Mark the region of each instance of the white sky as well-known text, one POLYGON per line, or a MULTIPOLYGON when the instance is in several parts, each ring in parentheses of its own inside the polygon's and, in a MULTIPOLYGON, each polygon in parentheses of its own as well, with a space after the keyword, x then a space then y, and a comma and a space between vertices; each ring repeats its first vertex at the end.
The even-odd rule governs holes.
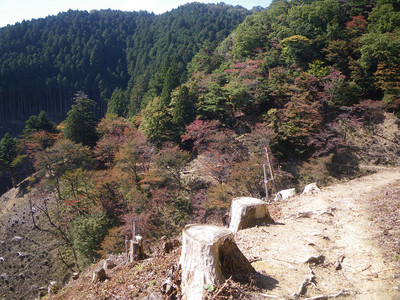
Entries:
MULTIPOLYGON (((28 20, 46 17, 49 15, 55 15, 59 13, 70 9, 77 10, 85 10, 89 11, 95 9, 97 10, 110 8, 115 10, 132 11, 146 10, 158 14, 165 12, 184 4, 193 1, 183 0, 0 0, 0 27, 8 25, 12 25, 23 20, 28 20)), ((217 3, 222 2, 233 5, 240 5, 248 9, 250 9, 256 6, 268 7, 272 0, 228 0, 222 1, 198 0, 195 2, 210 3, 217 3)))

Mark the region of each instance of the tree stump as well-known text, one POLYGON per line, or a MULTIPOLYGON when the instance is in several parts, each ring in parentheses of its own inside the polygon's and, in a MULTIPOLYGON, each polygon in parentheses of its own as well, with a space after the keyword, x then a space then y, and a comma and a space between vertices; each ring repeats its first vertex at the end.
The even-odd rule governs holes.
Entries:
POLYGON ((145 257, 143 247, 143 240, 141 236, 135 236, 129 241, 130 243, 129 247, 128 258, 129 262, 132 262, 136 260, 140 260, 144 258, 145 257))
POLYGON ((236 245, 233 234, 229 229, 212 225, 187 225, 183 231, 182 238, 182 252, 180 260, 180 264, 182 269, 182 286, 183 299, 194 300, 201 300, 205 291, 204 286, 207 285, 216 286, 221 284, 228 278, 233 275, 254 273, 255 270, 236 245))
POLYGON ((56 281, 51 281, 48 286, 48 295, 51 296, 57 293, 59 289, 59 287, 56 281))
POLYGON ((107 277, 105 270, 102 268, 98 268, 100 269, 96 269, 93 273, 92 280, 91 284, 104 281, 108 278, 107 277))
POLYGON ((232 200, 230 212, 230 222, 229 228, 234 234, 241 229, 251 227, 259 224, 266 223, 274 223, 274 221, 269 214, 266 202, 256 198, 246 197, 240 197, 232 200))
POLYGON ((320 190, 317 185, 315 181, 314 183, 309 183, 311 184, 306 185, 302 193, 302 194, 306 194, 313 193, 313 191, 320 191, 320 190))

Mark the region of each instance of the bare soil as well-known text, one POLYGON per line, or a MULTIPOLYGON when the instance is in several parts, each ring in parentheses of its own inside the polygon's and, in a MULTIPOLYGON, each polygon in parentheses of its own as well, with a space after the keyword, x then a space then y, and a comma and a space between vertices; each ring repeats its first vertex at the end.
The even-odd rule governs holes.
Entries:
MULTIPOLYGON (((64 274, 58 270, 59 266, 55 264, 57 253, 55 250, 57 246, 56 240, 48 233, 35 230, 34 227, 31 210, 26 192, 21 188, 14 188, 0 196, 0 295, 0 300, 23 299, 32 299, 37 295, 40 288, 47 290, 47 286, 51 280, 63 280, 64 274)), ((38 223, 43 219, 43 215, 38 211, 35 215, 36 222, 38 223)))
POLYGON ((271 212, 277 224, 242 230, 237 233, 236 241, 245 256, 255 261, 253 265, 259 273, 267 274, 273 284, 263 294, 263 299, 269 295, 279 299, 315 297, 325 295, 333 296, 341 292, 352 299, 400 299, 400 275, 398 246, 400 239, 400 200, 400 170, 396 168, 388 168, 374 174, 325 188, 312 194, 302 195, 271 205, 271 212), (314 273, 314 281, 305 287, 304 293, 299 293, 300 287, 305 278, 310 275, 311 269, 314 273), (317 263, 304 263, 311 257, 320 257, 317 263))

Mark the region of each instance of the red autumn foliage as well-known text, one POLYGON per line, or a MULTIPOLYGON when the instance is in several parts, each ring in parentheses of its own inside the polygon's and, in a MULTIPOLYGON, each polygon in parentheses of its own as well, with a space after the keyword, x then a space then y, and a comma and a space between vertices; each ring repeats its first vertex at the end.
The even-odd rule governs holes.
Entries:
POLYGON ((249 61, 242 62, 238 62, 234 64, 233 64, 231 69, 226 69, 223 73, 230 75, 236 75, 243 78, 252 78, 256 77, 260 75, 261 71, 260 67, 261 67, 263 60, 247 60, 249 61))
POLYGON ((167 188, 159 188, 161 189, 153 190, 151 192, 151 197, 152 201, 158 209, 164 205, 169 199, 169 192, 167 188))
POLYGON ((213 134, 221 124, 218 121, 214 120, 211 121, 195 120, 185 128, 187 133, 181 136, 182 142, 189 141, 193 141, 193 149, 199 152, 203 151, 203 150, 207 149, 207 145, 209 136, 213 134))
POLYGON ((221 153, 215 150, 210 150, 204 153, 205 163, 203 167, 205 171, 221 184, 225 183, 229 177, 232 171, 232 167, 234 163, 237 158, 235 153, 221 153))
POLYGON ((356 111, 360 113, 360 118, 364 125, 373 125, 373 126, 380 123, 384 120, 384 112, 383 105, 382 101, 367 100, 363 100, 358 104, 354 105, 356 111))
POLYGON ((38 131, 40 132, 35 132, 29 135, 24 141, 26 149, 27 152, 30 158, 35 158, 36 154, 54 145, 54 144, 59 138, 59 134, 50 133, 46 131, 38 131))
POLYGON ((102 135, 107 135, 126 136, 130 136, 135 130, 134 125, 129 121, 122 118, 112 117, 108 117, 110 118, 103 118, 99 124, 98 123, 96 131, 102 135))
POLYGON ((361 34, 366 32, 368 25, 368 21, 362 16, 353 16, 352 21, 350 21, 345 24, 345 28, 346 30, 350 35, 355 36, 361 35, 361 34))
POLYGON ((103 162, 108 165, 112 163, 116 154, 119 150, 121 145, 122 145, 127 142, 127 137, 123 136, 115 135, 111 134, 107 134, 102 137, 97 143, 95 148, 93 152, 96 156, 97 159, 103 162))

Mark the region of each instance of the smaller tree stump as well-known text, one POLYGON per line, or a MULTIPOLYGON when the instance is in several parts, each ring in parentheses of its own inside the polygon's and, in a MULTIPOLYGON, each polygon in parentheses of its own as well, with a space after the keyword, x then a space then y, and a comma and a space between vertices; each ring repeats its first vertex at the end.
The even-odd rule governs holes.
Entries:
POLYGON ((107 276, 105 270, 102 268, 98 268, 100 269, 96 269, 93 273, 92 282, 91 281, 92 285, 94 283, 105 281, 107 278, 107 276))
POLYGON ((212 225, 187 225, 183 231, 182 238, 182 252, 180 260, 180 264, 182 269, 182 292, 184 300, 201 300, 205 291, 204 286, 207 285, 216 286, 221 284, 228 278, 233 275, 254 273, 256 271, 239 249, 236 244, 232 233, 229 229, 212 225))
POLYGON ((51 281, 48 286, 48 295, 51 296, 57 293, 59 289, 59 287, 56 281, 51 281))
POLYGON ((316 192, 320 191, 320 190, 317 185, 315 181, 314 183, 311 183, 305 186, 304 190, 303 190, 302 194, 306 194, 313 193, 315 190, 316 192))
POLYGON ((274 223, 274 221, 271 217, 268 211, 267 207, 267 203, 259 199, 250 197, 240 197, 232 200, 230 211, 230 219, 229 228, 232 232, 236 234, 240 229, 251 227, 260 224, 267 223, 274 223))
POLYGON ((130 245, 129 246, 128 258, 129 262, 134 262, 132 261, 140 260, 145 258, 145 256, 143 248, 143 238, 140 236, 134 236, 129 242, 130 245))

